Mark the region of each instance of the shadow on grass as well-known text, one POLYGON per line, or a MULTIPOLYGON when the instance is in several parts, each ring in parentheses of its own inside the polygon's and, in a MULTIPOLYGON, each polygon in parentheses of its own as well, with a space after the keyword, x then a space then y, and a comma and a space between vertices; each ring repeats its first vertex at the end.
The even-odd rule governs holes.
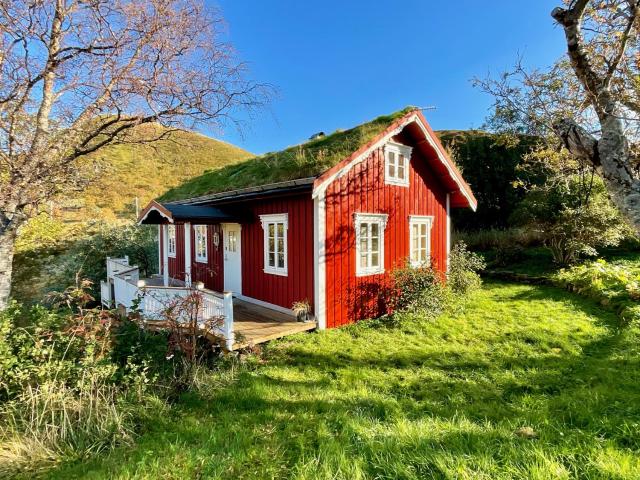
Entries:
MULTIPOLYGON (((185 395, 168 417, 154 419, 134 449, 116 451, 108 459, 97 459, 83 465, 62 466, 56 475, 67 478, 91 471, 95 478, 151 476, 173 469, 186 477, 254 478, 299 476, 305 478, 324 478, 323 468, 339 479, 360 475, 369 478, 448 478, 462 467, 494 477, 510 471, 514 477, 527 478, 535 466, 549 472, 596 478, 630 478, 622 473, 609 471, 596 460, 605 447, 621 455, 640 451, 640 373, 637 340, 629 331, 605 330, 602 334, 584 338, 573 351, 560 339, 546 338, 530 325, 513 334, 498 335, 486 350, 470 349, 461 342, 406 352, 381 351, 372 346, 367 354, 324 349, 305 337, 301 347, 275 351, 264 370, 242 373, 236 384, 205 396, 185 395), (521 426, 534 426, 536 439, 519 438, 513 432, 521 426), (196 473, 192 463, 202 462, 196 473)), ((500 293, 500 301, 548 301, 565 303, 607 323, 615 318, 586 301, 572 301, 571 295, 552 287, 526 287, 500 293)), ((499 283, 487 286, 494 293, 502 289, 499 283)))

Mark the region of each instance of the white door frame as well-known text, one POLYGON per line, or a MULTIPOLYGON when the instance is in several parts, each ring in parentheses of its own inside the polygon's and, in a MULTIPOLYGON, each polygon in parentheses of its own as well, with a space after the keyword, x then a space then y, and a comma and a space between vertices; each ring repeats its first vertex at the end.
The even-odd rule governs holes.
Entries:
POLYGON ((237 259, 238 257, 237 281, 239 286, 237 290, 233 290, 232 293, 237 296, 242 294, 242 226, 238 223, 221 223, 222 230, 223 256, 223 290, 228 290, 227 276, 228 274, 227 261, 228 227, 234 227, 238 233, 237 244, 237 259))

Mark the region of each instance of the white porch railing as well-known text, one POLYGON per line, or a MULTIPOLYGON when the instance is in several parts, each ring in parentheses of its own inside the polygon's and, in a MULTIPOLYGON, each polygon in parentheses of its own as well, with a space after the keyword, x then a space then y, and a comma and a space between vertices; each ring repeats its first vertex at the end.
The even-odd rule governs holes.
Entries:
MULTIPOLYGON (((140 281, 138 268, 134 266, 128 266, 128 258, 125 263, 120 259, 108 259, 107 270, 111 274, 114 287, 114 298, 110 299, 115 307, 123 306, 128 314, 137 302, 137 309, 144 318, 152 320, 161 320, 165 311, 175 305, 175 301, 194 293, 194 290, 186 287, 170 287, 147 285, 140 281)), ((233 302, 231 293, 229 292, 223 294, 209 290, 196 290, 201 297, 201 303, 198 314, 198 323, 202 327, 211 320, 222 319, 222 322, 212 324, 213 334, 223 337, 227 350, 232 350, 235 341, 233 313, 233 302)), ((109 288, 109 278, 107 282, 101 282, 101 292, 103 292, 103 283, 109 288)))
POLYGON ((111 290, 109 281, 100 280, 100 286, 101 300, 102 304, 109 308, 112 306, 111 290))

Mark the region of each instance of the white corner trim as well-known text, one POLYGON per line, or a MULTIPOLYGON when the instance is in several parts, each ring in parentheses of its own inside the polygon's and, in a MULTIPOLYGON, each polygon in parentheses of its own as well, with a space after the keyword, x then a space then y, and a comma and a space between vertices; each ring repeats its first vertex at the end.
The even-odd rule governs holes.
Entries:
POLYGON ((324 194, 314 199, 314 295, 315 299, 314 304, 315 316, 318 323, 318 327, 321 331, 327 328, 326 315, 326 244, 325 240, 326 236, 326 203, 324 194))
POLYGON ((446 271, 449 272, 450 255, 451 247, 451 228, 450 205, 450 193, 447 193, 446 196, 446 271))
MULTIPOLYGON (((288 213, 282 213, 278 214, 268 214, 260 215, 260 219, 263 230, 263 272, 269 274, 281 276, 288 276, 288 213), (269 265, 268 233, 268 225, 272 223, 282 223, 284 228, 284 267, 272 266, 269 265)), ((277 247, 274 253, 275 257, 274 259, 277 265, 277 247)))
POLYGON ((190 287, 192 283, 191 272, 192 263, 191 242, 191 226, 190 222, 185 222, 184 227, 184 235, 185 267, 185 284, 190 287))
POLYGON ((384 146, 384 178, 385 184, 407 187, 409 186, 409 169, 411 156, 413 148, 409 146, 393 142, 387 142, 384 146), (395 169, 396 176, 393 177, 389 176, 390 153, 394 153, 396 160, 394 169, 395 169), (398 159, 400 155, 402 155, 403 161, 404 178, 397 177, 398 168, 399 164, 398 159))
POLYGON ((370 213, 362 213, 358 212, 354 214, 354 221, 356 248, 355 263, 356 261, 356 276, 359 277, 384 273, 385 269, 384 265, 385 263, 384 249, 385 239, 385 231, 388 219, 388 214, 370 213), (375 267, 362 267, 359 265, 360 257, 360 229, 359 227, 361 223, 377 223, 379 226, 379 247, 378 251, 379 255, 378 261, 379 265, 375 267))

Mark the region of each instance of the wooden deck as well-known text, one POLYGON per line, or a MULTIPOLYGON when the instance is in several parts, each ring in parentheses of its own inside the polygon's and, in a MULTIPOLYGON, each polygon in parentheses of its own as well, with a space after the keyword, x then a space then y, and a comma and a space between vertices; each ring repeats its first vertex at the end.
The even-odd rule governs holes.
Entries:
POLYGON ((255 345, 296 333, 315 329, 317 326, 317 322, 298 322, 293 316, 248 302, 235 298, 233 299, 234 315, 234 329, 236 337, 236 342, 233 349, 243 348, 249 345, 255 345))

